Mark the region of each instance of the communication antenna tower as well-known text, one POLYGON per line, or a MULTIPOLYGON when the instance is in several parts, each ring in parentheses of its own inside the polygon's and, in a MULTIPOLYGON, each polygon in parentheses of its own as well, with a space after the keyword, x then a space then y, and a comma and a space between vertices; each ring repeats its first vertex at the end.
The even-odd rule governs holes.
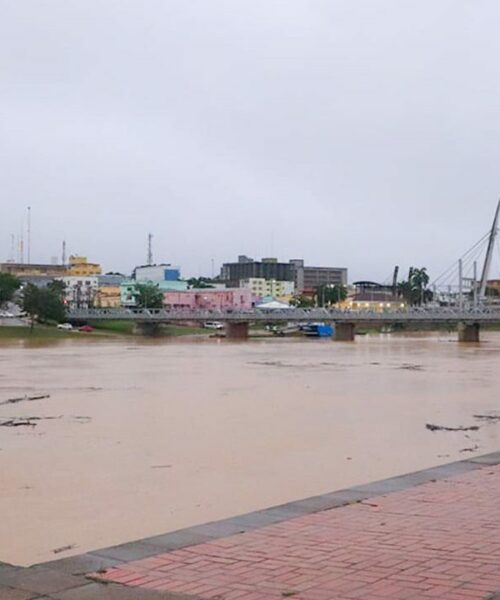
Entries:
POLYGON ((147 263, 150 267, 153 263, 153 257, 152 244, 153 234, 149 232, 148 237, 148 246, 147 263))
POLYGON ((66 265, 66 242, 67 241, 63 240, 62 245, 62 265, 66 265))

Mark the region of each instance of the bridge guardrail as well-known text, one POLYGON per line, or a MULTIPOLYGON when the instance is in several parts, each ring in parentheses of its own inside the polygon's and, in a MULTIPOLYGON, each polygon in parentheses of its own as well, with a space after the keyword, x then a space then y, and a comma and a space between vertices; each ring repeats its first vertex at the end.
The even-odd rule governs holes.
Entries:
POLYGON ((96 320, 134 320, 140 322, 198 321, 253 322, 309 322, 316 321, 351 322, 355 323, 368 322, 392 323, 397 322, 454 322, 465 321, 490 322, 500 322, 500 310, 494 310, 481 308, 464 310, 460 311, 448 308, 435 308, 431 309, 423 308, 407 310, 381 312, 369 311, 330 310, 322 308, 305 309, 297 308, 281 310, 270 310, 262 309, 221 311, 217 310, 151 309, 135 309, 131 308, 113 309, 105 309, 89 308, 70 311, 66 315, 69 320, 91 321, 96 320))

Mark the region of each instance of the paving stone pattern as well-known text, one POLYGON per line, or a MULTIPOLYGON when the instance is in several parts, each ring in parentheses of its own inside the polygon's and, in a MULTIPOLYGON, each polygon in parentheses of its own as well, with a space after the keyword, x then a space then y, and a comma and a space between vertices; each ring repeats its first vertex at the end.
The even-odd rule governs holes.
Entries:
POLYGON ((368 498, 354 504, 295 517, 248 531, 117 565, 96 576, 106 581, 118 583, 137 590, 166 591, 215 600, 269 600, 288 597, 298 600, 422 600, 430 598, 449 600, 482 600, 500 589, 500 465, 478 460, 474 470, 457 468, 444 478, 413 487, 400 486, 399 490, 368 498))

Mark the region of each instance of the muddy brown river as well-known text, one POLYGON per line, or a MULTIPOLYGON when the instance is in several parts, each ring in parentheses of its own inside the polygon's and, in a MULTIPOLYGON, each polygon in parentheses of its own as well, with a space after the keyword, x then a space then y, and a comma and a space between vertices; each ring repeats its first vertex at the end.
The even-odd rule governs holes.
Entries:
POLYGON ((13 398, 50 395, 37 400, 0 404, 0 421, 31 418, 30 425, 0 426, 0 561, 28 565, 129 541, 475 455, 500 449, 500 421, 479 419, 473 415, 500 415, 500 333, 485 333, 479 345, 459 345, 454 336, 428 334, 405 336, 387 335, 358 337, 354 343, 334 343, 328 340, 270 339, 240 343, 212 340, 147 341, 120 339, 78 339, 31 347, 22 342, 0 343, 0 403, 13 398), (479 425, 479 431, 429 431, 426 423, 450 427, 479 425))

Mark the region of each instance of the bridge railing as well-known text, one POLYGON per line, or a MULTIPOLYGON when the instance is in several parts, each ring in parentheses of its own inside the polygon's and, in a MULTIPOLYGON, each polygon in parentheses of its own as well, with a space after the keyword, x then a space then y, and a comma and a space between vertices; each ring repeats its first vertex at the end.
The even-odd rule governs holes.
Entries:
POLYGON ((418 307, 416 308, 381 312, 373 311, 353 311, 345 309, 307 308, 274 309, 222 310, 152 309, 121 308, 117 309, 105 308, 101 309, 91 308, 71 310, 67 314, 68 319, 85 321, 100 320, 126 320, 160 322, 177 321, 223 321, 227 322, 240 321, 270 322, 274 321, 287 322, 335 321, 342 322, 390 322, 427 321, 431 322, 444 321, 454 322, 463 320, 470 321, 475 320, 487 322, 500 322, 500 309, 472 307, 461 310, 451 307, 418 307))

